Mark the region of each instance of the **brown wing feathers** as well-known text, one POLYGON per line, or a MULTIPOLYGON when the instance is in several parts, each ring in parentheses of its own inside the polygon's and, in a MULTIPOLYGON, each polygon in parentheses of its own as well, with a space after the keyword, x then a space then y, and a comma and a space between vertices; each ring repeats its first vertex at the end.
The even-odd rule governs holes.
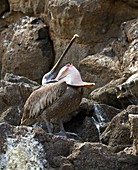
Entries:
POLYGON ((26 102, 24 106, 24 110, 23 117, 21 121, 22 126, 25 123, 26 119, 31 119, 36 118, 47 108, 51 105, 63 95, 67 87, 67 86, 66 82, 62 81, 60 81, 56 83, 51 83, 47 84, 36 90, 30 95, 26 102))

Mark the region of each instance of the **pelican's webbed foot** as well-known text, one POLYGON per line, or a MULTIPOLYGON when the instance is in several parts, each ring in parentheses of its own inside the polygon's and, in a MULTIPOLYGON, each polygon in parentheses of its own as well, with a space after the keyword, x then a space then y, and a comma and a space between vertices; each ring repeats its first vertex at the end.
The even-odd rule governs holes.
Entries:
POLYGON ((55 134, 61 136, 62 136, 73 139, 77 140, 81 140, 81 138, 75 133, 70 132, 66 132, 63 125, 62 119, 59 119, 60 132, 55 134))
POLYGON ((61 132, 54 134, 56 135, 66 137, 72 139, 78 140, 82 140, 77 134, 72 132, 60 131, 61 132))

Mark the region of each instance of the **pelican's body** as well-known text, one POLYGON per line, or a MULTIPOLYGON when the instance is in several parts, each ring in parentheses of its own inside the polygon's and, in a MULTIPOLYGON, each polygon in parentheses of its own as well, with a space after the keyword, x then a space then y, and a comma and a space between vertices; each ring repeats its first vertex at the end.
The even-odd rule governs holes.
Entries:
POLYGON ((78 87, 68 86, 65 81, 59 80, 61 81, 59 81, 55 83, 51 83, 47 84, 36 90, 32 93, 26 102, 24 108, 24 112, 21 125, 31 125, 33 121, 37 119, 37 120, 41 121, 44 120, 48 122, 53 118, 60 119, 69 113, 75 110, 76 110, 80 103, 82 98, 82 94, 80 88, 78 87))

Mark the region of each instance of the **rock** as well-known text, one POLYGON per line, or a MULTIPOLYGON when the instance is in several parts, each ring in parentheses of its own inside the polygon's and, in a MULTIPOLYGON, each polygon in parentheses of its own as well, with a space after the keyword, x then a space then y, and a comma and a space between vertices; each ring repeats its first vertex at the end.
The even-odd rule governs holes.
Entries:
POLYGON ((103 103, 112 106, 116 108, 125 108, 129 105, 133 104, 137 104, 138 102, 138 96, 137 91, 138 93, 137 77, 137 73, 134 74, 132 74, 129 78, 129 74, 128 76, 123 76, 122 78, 115 80, 113 80, 104 86, 100 88, 95 89, 95 90, 90 93, 89 98, 96 101, 100 103, 103 103))
POLYGON ((93 101, 89 100, 90 99, 83 98, 81 103, 79 107, 76 111, 69 114, 70 115, 70 119, 66 119, 66 122, 64 119, 64 126, 66 131, 68 132, 72 132, 78 135, 79 136, 81 141, 89 141, 94 142, 99 141, 99 134, 97 129, 94 123, 92 118, 91 117, 91 113, 90 113, 92 109, 93 101))
POLYGON ((122 104, 123 106, 125 102, 125 101, 129 101, 128 102, 130 105, 133 104, 137 105, 138 103, 138 72, 134 74, 133 74, 123 83, 119 85, 116 87, 117 93, 117 97, 120 101, 122 104))
POLYGON ((105 146, 100 144, 85 142, 87 143, 80 144, 76 144, 72 150, 72 154, 68 157, 76 168, 76 170, 81 169, 92 169, 90 170, 98 169, 100 170, 105 169, 103 170, 110 169, 116 169, 120 167, 120 166, 117 162, 117 160, 112 152, 111 148, 105 146), (112 160, 113 161, 109 161, 109 157, 103 155, 108 155, 110 152, 110 160, 112 160), (85 154, 85 158, 84 156, 85 154))
POLYGON ((138 93, 137 95, 138 87, 137 83, 138 71, 138 66, 137 53, 138 35, 137 31, 138 25, 138 19, 133 19, 135 20, 128 21, 123 23, 122 26, 122 35, 123 39, 121 40, 119 44, 125 44, 126 48, 126 50, 122 53, 122 56, 120 56, 121 63, 121 69, 124 75, 125 78, 126 76, 126 80, 116 87, 117 93, 117 97, 124 106, 128 106, 130 104, 137 104, 138 102, 138 93))
MULTIPOLYGON (((113 19, 113 15, 111 12, 109 17, 109 13, 110 7, 113 5, 111 1, 101 1, 99 0, 98 2, 87 0, 89 1, 75 1, 71 0, 70 2, 66 0, 61 0, 63 1, 49 1, 48 8, 48 18, 44 17, 48 22, 50 26, 50 30, 56 53, 56 58, 58 58, 61 54, 69 40, 75 33, 79 34, 80 37, 73 46, 67 55, 66 60, 67 58, 66 62, 71 62, 77 66, 78 66, 80 60, 84 58, 87 55, 92 53, 97 50, 95 46, 96 46, 96 42, 100 42, 97 44, 98 48, 102 49, 102 44, 101 42, 103 38, 108 39, 107 36, 108 32, 108 28, 111 23, 113 19), (87 10, 82 10, 85 8, 87 10), (92 8, 89 7, 92 6, 92 8), (93 27, 90 26, 93 25, 93 27)), ((65 60, 64 63, 65 65, 65 60)))
POLYGON ((40 82, 42 77, 51 67, 54 57, 53 53, 53 49, 50 38, 49 39, 48 28, 39 18, 31 17, 22 17, 18 22, 14 24, 14 33, 12 38, 9 44, 8 45, 6 50, 2 58, 2 79, 6 73, 11 73, 19 75, 23 75, 33 80, 40 82))
POLYGON ((1 8, 0 9, 0 15, 1 17, 4 13, 9 11, 10 9, 9 8, 9 4, 8 0, 1 0, 0 3, 1 8))
MULTIPOLYGON (((4 88, 0 88, 0 111, 1 113, 7 109, 8 105, 7 101, 6 103, 5 95, 3 89, 4 88)), ((0 115, 1 115, 1 114, 0 113, 0 115)))
POLYGON ((10 106, 6 111, 2 112, 2 114, 0 116, 0 122, 3 123, 1 122, 6 122, 12 125, 18 126, 19 124, 20 126, 20 121, 22 117, 22 107, 20 106, 10 106))
POLYGON ((101 134, 105 129, 108 124, 115 115, 120 112, 120 110, 107 105, 100 104, 96 103, 95 103, 91 106, 91 110, 89 112, 88 116, 91 116, 89 117, 85 117, 85 118, 82 125, 78 128, 77 134, 84 140, 82 141, 97 142, 101 142, 100 140, 100 136, 101 134))
POLYGON ((134 105, 130 106, 128 106, 126 110, 124 110, 115 116, 111 121, 109 125, 101 135, 101 137, 100 137, 103 143, 113 147, 121 145, 127 146, 132 144, 132 140, 130 136, 130 126, 129 119, 128 115, 131 114, 136 114, 137 112, 138 107, 134 105))
MULTIPOLYGON (((123 77, 122 78, 115 80, 113 80, 104 86, 100 88, 96 89, 90 93, 89 98, 96 101, 100 103, 102 103, 112 106, 116 108, 122 108, 121 102, 117 99, 116 88, 119 85, 124 82, 127 78, 123 77)), ((128 105, 128 104, 129 103, 125 104, 128 105)))
POLYGON ((124 70, 124 72, 129 72, 131 74, 136 73, 134 72, 138 71, 138 67, 136 66, 138 66, 137 51, 138 43, 138 39, 137 39, 133 41, 128 48, 128 49, 125 53, 123 57, 123 62, 122 67, 124 70))
POLYGON ((138 2, 134 0, 121 0, 126 3, 132 7, 134 8, 138 8, 138 2))
POLYGON ((130 126, 131 136, 130 136, 133 140, 132 151, 133 149, 134 154, 138 155, 138 110, 136 110, 135 114, 130 114, 128 115, 129 117, 130 126))
POLYGON ((69 118, 71 119, 66 119, 65 123, 64 121, 64 126, 66 130, 66 131, 75 133, 83 140, 81 141, 98 142, 100 141, 99 138, 100 135, 105 129, 108 124, 115 115, 120 112, 120 110, 110 106, 103 104, 97 103, 91 100, 84 98, 83 98, 78 110, 70 114, 73 116, 69 118))
MULTIPOLYGON (((37 169, 38 167, 42 169, 49 169, 50 165, 54 167, 55 166, 54 161, 55 163, 54 158, 56 159, 57 156, 61 156, 66 157, 68 156, 70 152, 69 149, 73 146, 74 142, 73 140, 69 140, 63 137, 54 136, 46 134, 41 128, 34 128, 30 127, 20 126, 15 127, 5 123, 1 123, 0 126, 1 129, 0 134, 1 139, 0 144, 0 156, 1 160, 0 169, 13 169, 16 167, 17 170, 22 169, 28 169, 32 168, 37 169)), ((62 164, 62 166, 66 166, 64 165, 62 164)))
POLYGON ((120 72, 118 67, 116 63, 116 59, 114 58, 99 54, 94 54, 96 55, 89 56, 84 59, 80 62, 80 66, 81 74, 84 80, 91 81, 95 82, 96 84, 94 88, 102 87, 103 86, 111 81, 111 80, 119 78, 121 76, 121 72, 120 72))
POLYGON ((74 170, 74 167, 71 163, 67 158, 68 157, 58 156, 56 157, 55 157, 53 161, 55 166, 58 168, 60 168, 60 170, 74 170))
POLYGON ((95 102, 95 101, 85 98, 82 98, 82 100, 79 107, 78 112, 84 111, 86 115, 86 116, 91 117, 96 115, 99 114, 100 111, 102 115, 100 116, 103 116, 105 121, 107 122, 111 121, 112 118, 118 114, 121 110, 111 106, 104 104, 95 102))
POLYGON ((34 15, 39 14, 43 12, 44 12, 45 6, 46 4, 47 6, 47 1, 41 0, 43 1, 39 1, 39 0, 35 3, 33 3, 33 0, 27 0, 29 1, 21 0, 22 1, 18 0, 9 0, 10 6, 10 10, 11 12, 15 11, 13 12, 18 12, 18 11, 28 15, 30 14, 31 15, 36 14, 34 15))
POLYGON ((37 86, 41 86, 36 82, 31 80, 23 76, 13 75, 15 74, 10 73, 6 73, 4 79, 4 81, 7 81, 13 83, 24 83, 28 84, 32 87, 37 86))
MULTIPOLYGON (((125 150, 123 151, 122 151, 118 153, 117 152, 118 161, 123 165, 121 166, 123 169, 130 170, 137 170, 138 166, 137 164, 138 158, 136 155, 130 154, 128 154, 125 150)), ((126 149, 127 151, 127 148, 126 149)))
POLYGON ((1 114, 0 115, 0 122, 6 122, 12 125, 16 125, 16 126, 20 124, 20 122, 23 112, 23 106, 25 102, 29 96, 32 92, 34 90, 40 87, 41 86, 37 83, 26 78, 22 76, 18 76, 11 74, 9 74, 7 73, 4 78, 5 79, 1 81, 1 86, 2 84, 0 95, 0 101, 1 105, 0 110, 1 114))
POLYGON ((17 127, 11 126, 7 124, 3 123, 0 124, 1 129, 0 134, 1 139, 0 146, 1 150, 0 151, 0 156, 1 160, 0 169, 5 169, 3 170, 10 169, 14 169, 16 168, 17 170, 22 169, 29 169, 33 167, 34 169, 38 167, 38 166, 42 169, 48 168, 48 163, 45 157, 45 153, 42 144, 37 141, 34 136, 35 136, 35 133, 32 128, 28 127, 17 127))
MULTIPOLYGON (((118 40, 114 41, 111 43, 99 53, 98 53, 94 55, 88 56, 81 61, 80 64, 80 68, 82 76, 85 81, 93 81, 97 84, 93 87, 95 89, 101 87, 102 87, 108 83, 111 82, 115 80, 115 82, 117 78, 124 77, 127 79, 132 76, 133 78, 133 74, 136 75, 138 70, 137 53, 137 39, 138 35, 137 34, 137 29, 138 21, 137 19, 122 23, 121 28, 121 34, 118 39, 118 40)), ((124 103, 120 98, 120 102, 124 105, 128 106, 130 104, 135 104, 138 102, 136 101, 129 103, 131 102, 126 100, 129 100, 125 98, 124 103)), ((135 87, 131 87, 129 91, 137 91, 137 86, 138 85, 132 85, 135 87)), ((131 100, 137 100, 137 95, 135 95, 136 92, 134 92, 134 96, 130 98, 134 98, 131 100)), ((124 79, 124 82, 120 83, 119 87, 122 87, 122 85, 125 81, 124 79)), ((91 91, 85 91, 86 95, 91 91)), ((96 92, 95 90, 92 94, 96 92)), ((128 92, 129 96, 131 92, 130 93, 128 92)), ((118 89, 117 87, 117 91, 119 91, 118 89)), ((93 90, 92 87, 91 90, 93 90)), ((129 90, 124 90, 127 91, 129 90)))
POLYGON ((14 83, 6 81, 2 81, 3 90, 5 95, 5 100, 7 101, 8 105, 12 106, 17 105, 23 105, 26 100, 34 89, 31 85, 30 87, 29 84, 23 83, 14 83))
MULTIPOLYGON (((137 52, 138 36, 137 32, 138 24, 138 19, 129 21, 129 19, 138 17, 137 2, 128 0, 115 1, 111 0, 85 1, 63 0, 59 1, 53 0, 49 1, 39 0, 35 3, 31 0, 9 0, 10 8, 10 13, 1 12, 1 7, 0 15, 4 15, 0 19, 0 48, 0 71, 2 68, 2 79, 0 91, 0 161, 0 169, 37 169, 38 167, 42 169, 61 170, 85 169, 96 170, 116 170, 120 169, 131 170, 137 170, 138 166, 137 115, 138 109, 137 105, 138 101, 138 86, 137 81, 138 67, 137 52), (90 90, 96 89, 90 95, 90 99, 83 99, 83 100, 78 110, 74 112, 64 120, 65 129, 70 132, 74 132, 78 134, 82 140, 77 140, 48 134, 40 128, 19 126, 24 103, 32 91, 40 87, 40 85, 32 80, 39 82, 45 72, 49 71, 55 59, 57 60, 71 38, 75 33, 79 34, 80 38, 76 40, 62 64, 68 63, 72 62, 76 67, 80 66, 81 73, 83 80, 95 82, 97 85, 90 90), (41 19, 34 17, 23 17, 18 22, 9 25, 23 15, 36 16, 44 19, 45 25, 41 19), (7 72, 16 74, 7 74, 7 72), (25 77, 16 75, 25 75, 25 77), (56 55, 54 57, 54 50, 56 55)), ((90 92, 86 91, 85 96, 90 92)))
MULTIPOLYGON (((137 53, 137 39, 138 35, 137 34, 138 21, 137 19, 122 23, 121 28, 121 34, 118 39, 118 40, 113 42, 109 44, 107 48, 104 48, 101 52, 101 53, 90 56, 87 57, 80 62, 80 68, 82 75, 83 79, 96 82, 96 86, 94 88, 102 87, 103 86, 112 80, 114 80, 120 77, 126 77, 126 80, 127 79, 132 76, 133 78, 133 74, 136 75, 138 70, 137 53)), ((137 95, 135 95, 136 91, 133 97, 133 98, 137 98, 137 95)), ((120 84, 119 86, 121 90, 121 87, 124 85, 120 84)), ((134 101, 132 104, 138 103, 134 101)), ((136 90, 131 90, 131 88, 130 87, 130 91, 134 91, 136 90)), ((138 85, 133 85, 136 86, 138 85)), ((124 90, 127 91, 129 90, 124 90)))
MULTIPOLYGON (((9 45, 12 40, 12 39, 14 32, 13 27, 14 29, 14 24, 10 24, 12 25, 8 26, 8 28, 4 29, 5 30, 1 32, 0 37, 0 73, 2 69, 2 63, 3 65, 2 60, 4 54, 7 50, 8 45, 9 45)), ((1 78, 1 73, 0 75, 0 80, 1 78)))
POLYGON ((135 170, 138 168, 138 164, 137 162, 138 158, 132 154, 128 154, 124 151, 118 153, 114 153, 112 148, 108 146, 102 144, 86 142, 85 143, 77 142, 74 140, 63 137, 50 135, 46 133, 40 128, 34 128, 30 127, 20 126, 15 127, 5 123, 0 123, 0 139, 1 137, 0 144, 0 156, 1 160, 0 169, 6 170, 7 169, 18 169, 16 170, 23 169, 37 168, 46 169, 53 169, 51 170, 64 169, 71 170, 76 169, 76 170, 80 169, 84 170, 85 169, 89 169, 93 170, 97 169, 102 170, 115 170, 122 169, 131 170, 135 170))
POLYGON ((100 122, 106 123, 111 121, 113 117, 117 115, 119 113, 120 113, 121 110, 111 106, 104 104, 97 103, 95 102, 92 107, 90 112, 95 119, 100 122))
POLYGON ((113 50, 118 58, 118 59, 120 62, 121 71, 125 73, 123 74, 129 73, 131 75, 137 71, 137 69, 138 61, 136 55, 137 57, 137 53, 138 35, 137 31, 138 25, 138 19, 134 19, 129 21, 121 23, 121 34, 118 40, 112 44, 113 50))
POLYGON ((126 37, 128 42, 130 43, 134 40, 138 38, 138 34, 136 30, 137 30, 138 24, 138 19, 136 18, 137 19, 133 19, 129 21, 123 23, 122 26, 122 30, 124 34, 125 37, 124 38, 126 37))
POLYGON ((66 62, 72 61, 77 67, 79 62, 84 58, 84 57, 101 51, 108 43, 117 38, 119 31, 121 23, 132 18, 136 18, 138 13, 137 9, 128 7, 124 2, 119 1, 113 2, 115 1, 100 1, 102 0, 94 1, 72 1, 74 0, 68 1, 66 0, 58 1, 53 0, 48 2, 47 12, 42 15, 46 23, 49 23, 50 27, 50 31, 54 45, 56 53, 56 60, 60 56, 63 50, 71 37, 76 33, 78 33, 80 37, 78 41, 73 46, 67 56, 66 62))
POLYGON ((68 158, 72 163, 74 166, 76 170, 82 169, 82 170, 86 169, 91 170, 99 169, 97 170, 116 170, 121 169, 132 170, 138 168, 138 166, 137 162, 138 158, 134 155, 126 154, 125 152, 121 153, 116 153, 118 154, 113 153, 113 152, 112 148, 101 144, 85 142, 85 143, 82 144, 82 143, 75 144, 73 149, 72 150, 72 154, 69 155, 68 158))
MULTIPOLYGON (((5 29, 4 27, 4 31, 1 32, 0 37, 0 70, 1 72, 2 64, 2 58, 4 54, 5 53, 8 46, 11 41, 12 37, 14 33, 13 29, 13 25, 10 25, 8 29, 5 29)), ((0 77, 1 79, 1 74, 0 77)), ((4 26, 4 23, 3 24, 4 26)))
POLYGON ((136 8, 130 8, 132 7, 136 7, 137 2, 133 1, 118 1, 114 2, 113 0, 109 1, 105 1, 100 0, 91 2, 90 0, 86 1, 74 1, 72 0, 68 2, 67 0, 57 1, 49 1, 39 0, 35 3, 31 0, 26 1, 24 0, 18 1, 20 0, 9 0, 10 10, 10 15, 5 16, 5 20, 10 23, 16 20, 20 17, 24 15, 34 16, 41 16, 44 20, 50 27, 50 34, 54 43, 55 50, 56 54, 56 60, 60 56, 65 47, 68 43, 69 39, 76 33, 80 34, 80 39, 76 42, 67 56, 67 60, 63 64, 71 61, 77 66, 79 65, 79 61, 84 58, 84 57, 97 52, 100 52, 108 43, 117 38, 121 23, 132 18, 136 18, 138 13, 136 8), (77 15, 72 15, 75 13, 77 15), (92 6, 92 8, 89 7, 92 6))
POLYGON ((82 140, 88 142, 99 142, 99 132, 93 121, 94 120, 90 117, 86 117, 84 120, 82 125, 78 128, 77 133, 79 137, 81 137, 82 140))

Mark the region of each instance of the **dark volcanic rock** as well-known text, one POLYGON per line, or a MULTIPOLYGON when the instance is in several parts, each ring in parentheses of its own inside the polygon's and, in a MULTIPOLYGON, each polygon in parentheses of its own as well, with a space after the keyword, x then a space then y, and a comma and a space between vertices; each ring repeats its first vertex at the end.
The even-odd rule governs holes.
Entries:
POLYGON ((124 82, 116 87, 116 92, 118 100, 122 103, 122 106, 126 106, 126 104, 129 105, 133 104, 137 105, 138 103, 138 72, 136 73, 131 76, 124 82))
POLYGON ((23 110, 23 106, 25 102, 29 96, 32 92, 34 90, 40 87, 40 85, 36 82, 30 80, 22 76, 18 76, 11 74, 9 74, 7 73, 4 78, 5 79, 1 81, 1 85, 2 85, 0 93, 0 122, 7 122, 12 125, 19 125, 22 116, 23 110))
POLYGON ((86 117, 83 122, 83 123, 79 128, 77 131, 77 134, 81 137, 83 141, 94 142, 99 142, 99 134, 98 130, 95 125, 92 118, 90 117, 86 117))
POLYGON ((0 112, 2 113, 8 106, 8 104, 5 98, 5 94, 4 93, 3 88, 0 88, 0 112))
POLYGON ((5 79, 1 81, 5 97, 6 102, 7 100, 8 105, 12 106, 16 105, 20 105, 24 104, 26 100, 34 89, 37 88, 39 88, 40 85, 36 83, 33 84, 33 81, 29 83, 29 79, 26 78, 26 79, 22 76, 23 77, 17 76, 17 77, 14 75, 13 79, 12 79, 8 81, 6 81, 6 76, 5 79), (27 81, 28 79, 28 83, 25 83, 25 81, 27 81), (24 80, 21 80, 22 79, 24 80))
POLYGON ((128 72, 132 74, 136 72, 137 70, 138 72, 138 60, 137 56, 138 50, 137 52, 138 42, 138 31, 137 33, 138 25, 138 19, 136 19, 128 21, 123 24, 123 28, 126 40, 129 42, 129 45, 127 49, 122 57, 123 58, 122 69, 126 72, 128 72))
POLYGON ((72 115, 72 117, 69 118, 71 119, 66 119, 65 123, 64 121, 64 126, 66 130, 67 131, 76 133, 80 138, 81 136, 82 141, 96 142, 100 141, 99 138, 100 134, 104 131, 106 127, 113 117, 117 115, 120 111, 120 109, 117 109, 111 106, 110 106, 103 104, 97 103, 91 100, 84 98, 83 98, 81 103, 77 111, 72 113, 73 114, 69 114, 70 116, 72 115))
POLYGON ((72 61, 77 67, 80 61, 85 57, 92 54, 99 52, 110 42, 118 37, 118 33, 120 32, 120 27, 121 23, 129 20, 138 16, 138 12, 137 8, 133 8, 127 5, 132 3, 137 4, 137 2, 129 0, 130 1, 124 1, 127 3, 121 2, 123 1, 103 0, 93 1, 89 0, 85 1, 82 0, 78 1, 71 0, 71 1, 64 0, 58 1, 52 0, 47 3, 46 9, 47 9, 43 15, 44 19, 50 26, 50 31, 54 45, 56 53, 56 59, 59 57, 69 40, 73 35, 73 34, 78 33, 80 37, 77 42, 73 46, 67 56, 67 60, 63 63, 72 61))
POLYGON ((138 4, 137 0, 121 0, 124 2, 131 6, 131 7, 138 8, 138 4))
MULTIPOLYGON (((133 139, 133 143, 132 148, 130 151, 130 154, 132 152, 137 155, 138 155, 138 110, 135 110, 137 111, 133 114, 129 114, 130 129, 131 135, 130 137, 133 139)), ((128 152, 129 154, 129 149, 128 152)))
POLYGON ((91 95, 90 93, 89 98, 94 100, 100 103, 102 103, 112 106, 116 108, 121 108, 122 106, 120 102, 117 97, 116 91, 116 87, 125 81, 127 79, 124 77, 120 78, 122 79, 113 80, 104 86, 100 88, 98 88, 91 92, 91 95))
POLYGON ((8 12, 10 10, 9 5, 9 4, 8 0, 1 0, 0 3, 0 8, 1 6, 0 11, 0 17, 6 12, 8 12))
POLYGON ((0 122, 6 122, 12 125, 15 125, 16 126, 20 124, 20 121, 22 117, 22 107, 20 106, 10 106, 6 111, 2 112, 2 114, 0 116, 0 122))
POLYGON ((2 58, 2 79, 6 73, 11 73, 19 75, 23 75, 33 80, 40 82, 40 81, 42 77, 51 67, 54 57, 53 47, 51 41, 49 37, 48 27, 41 21, 41 19, 33 17, 23 17, 16 23, 15 23, 13 28, 14 32, 12 37, 10 41, 10 44, 9 42, 2 58))
POLYGON ((84 77, 84 80, 91 81, 95 82, 96 83, 94 87, 92 88, 95 88, 102 87, 108 83, 112 80, 114 79, 118 79, 121 75, 121 73, 117 64, 117 59, 113 57, 106 56, 101 54, 94 54, 96 55, 89 56, 84 59, 80 62, 80 68, 82 77, 84 77))
POLYGON ((74 142, 63 137, 54 136, 46 134, 41 128, 36 128, 21 126, 16 127, 1 122, 0 127, 1 128, 0 135, 1 138, 0 143, 0 156, 1 160, 0 169, 6 170, 7 168, 11 169, 10 168, 14 169, 16 166, 16 169, 30 169, 32 168, 37 169, 38 167, 42 169, 43 170, 48 168, 49 169, 50 168, 49 164, 56 167, 56 165, 54 165, 54 157, 56 160, 56 157, 60 155, 61 156, 67 157, 70 153, 70 148, 73 146, 74 142))
POLYGON ((35 133, 32 128, 22 127, 17 127, 11 126, 7 124, 3 123, 1 123, 0 126, 1 129, 0 134, 1 139, 0 146, 1 150, 0 157, 1 158, 0 169, 5 169, 3 170, 10 169, 30 169, 33 167, 34 169, 38 167, 38 166, 42 169, 49 167, 45 157, 45 153, 42 144, 41 144, 34 138, 35 134, 35 133), (33 164, 31 162, 32 160, 33 164))
POLYGON ((131 145, 133 141, 132 142, 131 135, 129 119, 129 114, 137 114, 138 112, 138 107, 134 105, 131 106, 127 106, 129 107, 125 110, 124 110, 115 116, 111 121, 109 125, 102 134, 100 138, 101 138, 102 142, 110 146, 116 146, 123 145, 121 146, 125 145, 123 146, 131 145))
POLYGON ((0 135, 1 138, 0 143, 0 155, 1 161, 0 168, 4 170, 8 168, 13 169, 16 167, 16 169, 20 169, 41 168, 42 170, 47 169, 51 169, 55 170, 62 169, 74 170, 72 169, 79 170, 77 169, 86 170, 84 169, 93 170, 97 169, 100 170, 116 170, 121 169, 132 170, 136 170, 138 167, 138 162, 137 164, 138 158, 134 155, 128 154, 124 151, 118 153, 114 153, 111 147, 106 146, 106 145, 87 142, 85 143, 76 142, 73 140, 62 137, 50 135, 46 133, 40 128, 34 128, 22 126, 17 127, 9 125, 5 123, 0 123, 0 130, 1 128, 0 135))
POLYGON ((106 146, 101 144, 91 143, 88 142, 84 143, 76 144, 72 150, 72 154, 68 156, 69 159, 73 164, 75 168, 75 170, 80 170, 78 169, 85 170, 85 169, 92 170, 97 170, 95 169, 102 170, 118 170, 120 169, 133 170, 133 168, 136 170, 138 167, 138 162, 137 164, 138 158, 134 155, 128 155, 124 152, 116 154, 114 154, 112 148, 106 146))

